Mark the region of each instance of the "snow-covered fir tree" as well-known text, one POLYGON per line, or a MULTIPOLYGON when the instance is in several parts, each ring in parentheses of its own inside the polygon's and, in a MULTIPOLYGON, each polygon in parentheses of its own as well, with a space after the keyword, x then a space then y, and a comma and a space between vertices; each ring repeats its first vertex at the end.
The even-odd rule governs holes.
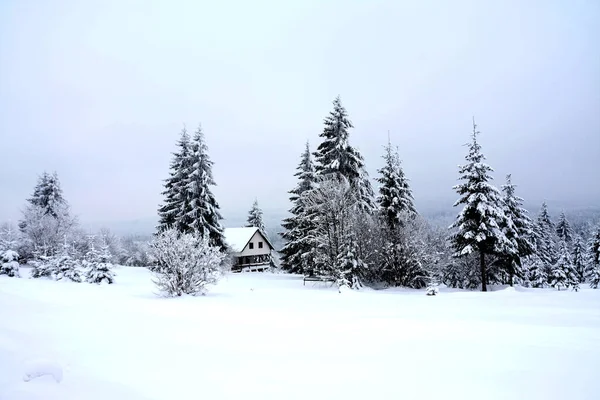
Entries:
POLYGON ((18 232, 16 228, 10 223, 4 223, 0 228, 0 252, 8 250, 18 251, 17 250, 19 246, 19 241, 18 232))
POLYGON ((170 166, 169 178, 165 180, 164 185, 165 189, 162 193, 164 197, 163 204, 158 208, 159 224, 156 231, 161 232, 168 229, 174 228, 183 207, 183 201, 185 194, 183 186, 184 174, 187 170, 186 166, 190 158, 190 138, 184 126, 177 144, 177 150, 174 154, 170 166))
POLYGON ((542 288, 547 286, 549 281, 549 271, 545 263, 536 253, 525 259, 525 276, 524 283, 525 281, 525 286, 537 288, 542 288))
POLYGON ((323 140, 318 147, 315 153, 315 169, 317 174, 323 176, 330 174, 337 174, 347 179, 353 189, 357 192, 358 204, 361 210, 368 212, 374 209, 374 193, 367 174, 363 158, 357 150, 349 144, 349 130, 353 127, 346 110, 342 105, 339 95, 333 102, 333 109, 324 121, 324 129, 320 136, 323 140))
POLYGON ((162 293, 168 296, 180 296, 184 294, 197 295, 202 295, 206 293, 209 285, 216 284, 227 268, 225 261, 227 256, 219 247, 212 246, 207 235, 200 238, 197 234, 182 234, 174 230, 167 230, 157 235, 152 244, 153 252, 158 264, 154 271, 156 277, 154 282, 162 293))
POLYGON ((307 273, 311 267, 312 261, 309 255, 312 249, 311 238, 312 240, 311 232, 315 229, 311 219, 307 214, 302 197, 306 193, 315 188, 316 177, 314 168, 311 157, 309 143, 307 143, 296 172, 294 175, 298 180, 296 187, 290 191, 290 199, 292 206, 289 212, 291 216, 284 219, 282 225, 285 230, 281 235, 285 242, 284 246, 281 250, 281 268, 292 273, 307 273))
POLYGON ((563 288, 571 288, 578 289, 578 281, 567 244, 566 242, 561 240, 558 246, 558 259, 552 268, 550 279, 550 286, 551 286, 560 290, 563 288))
POLYGON ((224 230, 221 224, 222 217, 220 213, 220 207, 212 191, 211 187, 216 185, 212 172, 213 163, 209 157, 204 135, 200 125, 195 132, 191 142, 189 161, 183 165, 188 169, 183 171, 183 186, 185 190, 185 198, 182 205, 181 213, 177 219, 178 230, 183 233, 192 233, 199 236, 207 236, 210 245, 218 247, 223 250, 227 247, 224 236, 224 230))
POLYGON ((248 214, 247 220, 246 227, 254 227, 258 228, 264 235, 266 231, 265 226, 263 219, 263 212, 258 203, 257 199, 255 199, 250 210, 248 214))
POLYGON ((56 280, 61 280, 63 279, 75 282, 82 282, 82 269, 83 267, 81 261, 75 258, 70 246, 65 241, 62 252, 50 258, 49 263, 49 269, 56 280))
POLYGON ((339 289, 340 288, 345 287, 355 289, 360 289, 362 286, 362 278, 366 274, 367 267, 358 254, 358 246, 352 234, 348 234, 344 241, 340 252, 337 257, 335 268, 333 270, 333 276, 339 289))
POLYGON ((557 260, 555 233, 555 228, 548 211, 547 204, 543 202, 534 227, 536 242, 536 253, 549 269, 557 260))
POLYGON ((98 252, 94 251, 93 242, 91 251, 93 251, 86 259, 87 259, 86 282, 99 284, 105 281, 106 283, 111 284, 114 282, 113 264, 111 262, 111 255, 108 244, 105 241, 98 252))
POLYGON ((587 261, 586 273, 587 279, 590 283, 590 287, 596 289, 600 286, 600 227, 598 227, 591 236, 588 241, 586 263, 587 261))
POLYGON ((572 263, 577 276, 578 283, 584 283, 586 279, 586 255, 584 243, 580 235, 576 235, 572 245, 572 263))
POLYGON ((32 197, 27 201, 32 205, 39 207, 44 211, 44 213, 56 218, 62 213, 67 204, 63 196, 63 192, 56 171, 52 174, 45 172, 39 178, 34 190, 32 197))
POLYGON ((574 234, 572 227, 565 215, 564 210, 560 215, 555 227, 556 234, 559 240, 562 240, 569 244, 572 242, 574 234))
POLYGON ((381 217, 390 230, 395 230, 400 221, 400 217, 403 213, 412 214, 417 214, 412 193, 408 181, 402 169, 400 160, 397 149, 393 149, 391 143, 388 138, 388 143, 385 147, 385 152, 383 156, 384 162, 384 166, 378 170, 379 176, 376 180, 380 183, 379 190, 379 194, 376 200, 379 208, 379 213, 381 217))
POLYGON ((6 275, 10 277, 20 277, 19 262, 18 263, 19 255, 16 251, 12 250, 6 250, 0 253, 0 275, 6 275))
POLYGON ((482 291, 487 291, 487 272, 486 255, 505 254, 512 254, 517 252, 517 248, 506 236, 500 227, 506 220, 503 209, 499 191, 489 182, 493 179, 489 174, 493 169, 488 165, 484 163, 485 158, 481 151, 481 147, 477 140, 478 131, 474 121, 473 123, 472 142, 467 145, 469 150, 466 159, 467 163, 459 168, 460 178, 464 182, 453 187, 461 197, 455 202, 454 206, 464 205, 456 220, 449 228, 455 231, 451 234, 450 239, 456 258, 477 252, 479 256, 479 269, 482 291))
POLYGON ((513 243, 506 253, 499 255, 500 268, 509 274, 509 284, 512 286, 514 282, 514 276, 524 279, 523 263, 523 259, 534 252, 534 245, 531 240, 533 236, 533 225, 532 221, 527 214, 527 210, 522 207, 523 199, 515 195, 516 185, 512 183, 512 179, 510 173, 506 177, 506 182, 502 187, 503 196, 502 199, 503 210, 506 218, 502 219, 500 225, 507 239, 513 243), (513 252, 513 246, 517 251, 513 252))
POLYGON ((53 257, 47 255, 41 252, 37 251, 33 253, 33 258, 30 262, 31 267, 31 277, 34 278, 42 278, 40 277, 52 278, 54 274, 55 270, 55 266, 53 262, 53 257))

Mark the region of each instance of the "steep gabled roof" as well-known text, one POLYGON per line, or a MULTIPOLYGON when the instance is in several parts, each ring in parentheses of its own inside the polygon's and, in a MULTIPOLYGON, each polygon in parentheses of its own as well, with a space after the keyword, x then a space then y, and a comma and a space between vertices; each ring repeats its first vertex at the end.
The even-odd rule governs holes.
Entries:
POLYGON ((243 227, 241 228, 225 228, 224 231, 225 239, 227 243, 234 252, 239 252, 243 251, 246 246, 253 236, 258 231, 272 250, 274 249, 273 245, 270 242, 266 236, 255 227, 243 227))

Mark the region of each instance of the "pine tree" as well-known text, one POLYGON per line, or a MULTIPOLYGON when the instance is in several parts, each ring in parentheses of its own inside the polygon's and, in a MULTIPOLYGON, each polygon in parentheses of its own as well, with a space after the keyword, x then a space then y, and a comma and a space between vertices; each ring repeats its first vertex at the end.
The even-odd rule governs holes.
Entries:
POLYGON ((557 260, 555 234, 554 235, 555 229, 549 215, 546 203, 543 202, 540 211, 538 215, 536 224, 534 228, 536 241, 536 253, 549 269, 557 260))
POLYGON ((397 150, 393 149, 391 143, 388 138, 388 143, 385 147, 385 152, 383 158, 385 162, 384 166, 378 170, 379 176, 376 181, 380 183, 378 200, 377 201, 380 216, 390 230, 394 230, 398 225, 400 221, 400 216, 404 213, 413 214, 417 213, 414 203, 411 189, 401 167, 401 162, 397 150))
POLYGON ((517 251, 515 252, 509 250, 506 254, 500 255, 501 264, 503 269, 509 273, 509 285, 513 285, 515 275, 520 278, 524 278, 523 265, 523 258, 532 254, 534 250, 534 245, 531 241, 533 234, 533 223, 527 214, 527 210, 522 207, 523 199, 515 195, 515 191, 516 185, 512 184, 511 174, 506 175, 506 183, 502 186, 503 198, 502 197, 503 210, 506 217, 500 225, 507 239, 512 242, 517 251))
POLYGON ((291 216, 283 220, 282 226, 285 230, 281 235, 286 242, 280 252, 282 254, 281 261, 281 268, 292 273, 307 273, 311 268, 313 261, 309 254, 313 246, 311 232, 314 228, 304 206, 302 196, 309 191, 314 189, 316 180, 314 168, 311 157, 309 144, 307 141, 305 150, 301 157, 301 161, 294 176, 298 178, 298 183, 296 187, 290 191, 290 200, 292 203, 292 207, 289 211, 291 216))
POLYGON ((60 215, 67 204, 64 198, 59 179, 57 173, 49 174, 45 171, 39 179, 32 196, 28 201, 32 205, 42 208, 44 213, 56 218, 60 215))
POLYGON ((51 258, 49 262, 50 264, 49 268, 56 280, 66 279, 75 282, 82 282, 81 273, 81 265, 79 261, 73 257, 70 247, 65 241, 63 248, 62 253, 58 254, 51 258))
POLYGON ((20 277, 19 266, 19 255, 16 251, 12 250, 7 250, 0 253, 0 275, 6 275, 10 277, 20 277))
POLYGON ((99 252, 94 251, 92 243, 92 249, 93 253, 89 254, 87 258, 89 260, 87 266, 88 268, 86 272, 86 282, 99 284, 105 281, 111 285, 114 281, 113 265, 110 261, 112 256, 109 250, 109 246, 104 242, 99 252))
POLYGON ((560 216, 555 228, 558 239, 565 241, 568 245, 572 242, 574 234, 570 224, 566 217, 564 212, 561 212, 560 216))
POLYGON ((334 270, 334 277, 339 288, 346 287, 354 289, 360 289, 362 286, 362 280, 368 268, 358 255, 357 243, 351 233, 346 239, 342 247, 342 251, 338 254, 336 264, 334 270))
POLYGON ((254 227, 258 228, 264 235, 266 231, 265 226, 263 220, 263 214, 262 210, 259 206, 256 198, 253 203, 252 207, 248 214, 246 227, 254 227))
POLYGON ((467 164, 459 168, 460 178, 465 182, 453 187, 461 197, 455 202, 454 207, 463 204, 464 208, 450 228, 457 230, 449 237, 457 258, 475 252, 479 253, 479 265, 482 291, 487 291, 487 269, 485 256, 495 254, 511 254, 517 251, 512 242, 506 238, 500 227, 506 218, 502 209, 502 203, 498 189, 489 182, 493 179, 488 173, 494 170, 488 165, 484 163, 485 158, 481 151, 481 147, 477 140, 478 130, 473 120, 472 142, 468 144, 469 151, 466 157, 467 164))
POLYGON ((535 254, 533 254, 525 260, 525 281, 528 282, 528 286, 536 288, 542 288, 547 286, 549 279, 547 266, 541 258, 535 254))
POLYGON ((596 289, 600 286, 600 227, 595 230, 588 242, 587 253, 587 265, 586 272, 587 278, 590 283, 590 287, 596 289))
POLYGON ((158 208, 159 222, 157 229, 159 233, 163 231, 174 227, 180 215, 183 205, 183 201, 185 193, 183 186, 185 167, 190 157, 190 138, 184 126, 177 144, 178 150, 173 155, 173 160, 171 161, 169 178, 165 180, 165 189, 162 193, 165 198, 164 203, 158 208))
POLYGON ((216 246, 223 250, 227 247, 225 241, 221 219, 220 208, 210 187, 216 185, 212 172, 213 163, 208 156, 208 147, 205 142, 204 134, 200 125, 195 133, 191 143, 189 161, 184 163, 184 167, 182 184, 185 192, 181 212, 176 222, 181 233, 193 233, 201 236, 208 235, 210 246, 216 246))
POLYGON ((550 286, 558 289, 571 287, 577 290, 578 288, 578 280, 576 274, 567 245, 565 241, 560 241, 558 248, 558 260, 552 268, 551 276, 550 277, 551 281, 550 286))
POLYGON ((572 252, 572 263, 577 276, 578 283, 584 283, 586 278, 586 273, 585 250, 584 245, 581 236, 577 235, 573 241, 572 252))
POLYGON ((354 128, 349 118, 346 110, 342 105, 339 95, 333 102, 334 109, 324 120, 325 127, 320 136, 324 139, 315 152, 316 173, 322 176, 330 174, 335 174, 345 177, 356 192, 360 201, 359 208, 367 212, 374 209, 373 192, 365 167, 363 158, 357 150, 349 145, 349 129, 354 128))

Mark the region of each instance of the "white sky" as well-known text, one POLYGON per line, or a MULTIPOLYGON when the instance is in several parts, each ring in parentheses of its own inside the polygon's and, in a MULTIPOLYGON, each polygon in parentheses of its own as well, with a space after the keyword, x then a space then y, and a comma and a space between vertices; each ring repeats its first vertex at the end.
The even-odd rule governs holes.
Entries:
POLYGON ((97 1, 10 1, 0 2, 0 220, 16 219, 42 170, 58 171, 67 200, 83 221, 119 221, 154 218, 174 144, 184 123, 192 130, 201 122, 204 127, 218 185, 215 192, 226 216, 248 210, 255 196, 267 213, 289 208, 287 191, 294 186, 293 174, 307 138, 315 148, 332 100, 339 93, 355 125, 350 141, 363 152, 371 177, 376 174, 388 129, 399 148, 418 206, 448 208, 455 199, 454 186, 469 136, 471 116, 475 115, 481 130, 483 148, 499 185, 508 171, 528 202, 550 201, 581 205, 600 204, 600 2, 592 0, 418 1, 97 1))

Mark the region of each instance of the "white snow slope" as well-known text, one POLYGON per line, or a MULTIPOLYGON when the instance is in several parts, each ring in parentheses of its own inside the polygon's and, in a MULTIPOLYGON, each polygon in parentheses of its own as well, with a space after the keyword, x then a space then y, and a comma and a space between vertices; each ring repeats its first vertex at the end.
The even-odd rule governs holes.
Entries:
POLYGON ((155 295, 150 273, 144 268, 118 268, 116 285, 102 285, 0 277, 0 400, 160 399, 466 399, 598 399, 600 371, 600 290, 584 289, 578 292, 547 290, 499 290, 487 293, 442 290, 438 296, 426 296, 424 291, 401 290, 342 292, 323 286, 303 285, 300 277, 281 274, 247 274, 229 275, 205 297, 161 298, 155 295))

